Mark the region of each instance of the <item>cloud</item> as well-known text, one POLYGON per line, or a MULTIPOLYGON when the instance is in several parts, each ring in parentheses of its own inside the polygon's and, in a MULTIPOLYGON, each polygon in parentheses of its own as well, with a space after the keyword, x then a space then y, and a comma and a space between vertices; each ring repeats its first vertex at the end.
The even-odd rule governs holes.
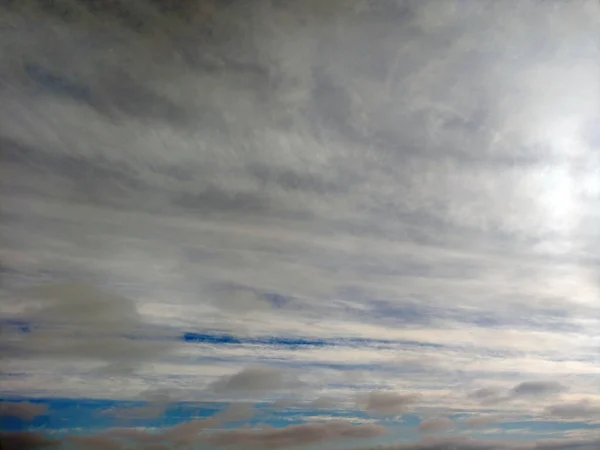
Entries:
POLYGON ((372 424, 352 425, 346 422, 332 422, 324 423, 292 425, 283 428, 260 430, 233 430, 212 435, 207 438, 211 443, 218 445, 239 445, 248 447, 259 446, 270 448, 275 448, 313 444, 338 439, 364 439, 376 437, 385 433, 385 428, 381 426, 372 424))
POLYGON ((563 385, 561 383, 549 381, 528 381, 516 385, 511 391, 511 396, 520 398, 527 397, 544 397, 564 392, 568 389, 563 385))
POLYGON ((105 364, 102 369, 105 373, 121 374, 130 372, 142 364, 149 362, 162 355, 174 347, 175 342, 167 338, 163 330, 145 324, 138 313, 134 302, 127 298, 106 292, 88 284, 71 282, 48 284, 32 288, 23 293, 28 307, 26 319, 33 325, 31 332, 24 334, 21 341, 15 346, 9 346, 10 351, 16 354, 22 353, 46 357, 93 361, 101 361, 105 364))
POLYGON ((27 431, 17 431, 15 432, 0 432, 0 443, 2 446, 3 450, 31 450, 52 447, 60 442, 56 439, 51 439, 46 437, 41 434, 27 431))
POLYGON ((418 428, 419 432, 424 433, 433 433, 450 430, 455 426, 453 421, 445 417, 440 417, 436 418, 430 418, 424 419, 419 423, 418 428))
POLYGON ((153 443, 160 444, 164 443, 168 445, 183 446, 188 446, 193 445, 198 442, 201 433, 208 428, 214 427, 218 425, 218 421, 214 418, 196 419, 180 423, 157 432, 149 432, 140 430, 133 428, 114 428, 106 431, 106 438, 109 439, 117 438, 124 441, 144 445, 153 443))
POLYGON ((330 409, 335 408, 335 407, 338 403, 334 398, 327 396, 321 396, 311 401, 308 405, 310 408, 321 409, 330 409))
POLYGON ((476 400, 485 402, 489 401, 493 401, 499 399, 502 394, 502 390, 495 388, 481 388, 469 393, 469 397, 476 400))
POLYGON ((428 438, 420 441, 409 443, 387 445, 376 447, 385 450, 595 450, 600 443, 599 439, 564 439, 542 440, 534 442, 520 442, 513 440, 506 441, 481 439, 477 439, 465 436, 450 436, 439 438, 428 438))
POLYGON ((359 400, 359 405, 369 412, 381 414, 397 414, 405 412, 408 409, 421 398, 420 395, 412 393, 405 394, 401 394, 389 391, 375 391, 363 396, 359 400))
POLYGON ((90 436, 72 435, 73 436, 68 436, 62 441, 74 447, 88 450, 121 450, 124 448, 122 443, 110 437, 97 435, 90 436))
MULTIPOLYGON (((598 272, 594 264, 599 244, 595 215, 600 193, 597 129, 599 104, 598 2, 492 1, 309 0, 300 2, 186 2, 182 10, 162 13, 148 2, 113 2, 93 11, 91 3, 61 2, 45 11, 13 1, 2 30, 0 130, 1 187, 3 259, 0 315, 24 322, 2 324, 3 369, 0 383, 7 394, 131 399, 152 385, 166 385, 223 402, 293 397, 298 405, 280 416, 296 416, 310 391, 340 399, 361 397, 360 408, 374 414, 399 415, 416 406, 445 412, 468 403, 461 416, 491 412, 513 417, 546 407, 561 392, 565 402, 595 394, 598 272), (90 280, 97 288, 49 288, 62 280, 90 280), (47 284, 40 296, 21 296, 24 287, 47 284), (568 379, 569 393, 547 383, 544 378, 568 379), (307 388, 300 393, 292 372, 299 373, 307 388), (185 344, 186 333, 209 338, 185 344), (209 337, 232 336, 226 346, 209 337), (462 393, 483 387, 466 400, 462 393), (34 307, 23 312, 22 300, 34 307)), ((551 417, 593 414, 597 398, 587 406, 559 404, 551 417)), ((345 414, 352 404, 340 400, 335 414, 345 414)))
POLYGON ((497 388, 481 388, 474 391, 469 394, 469 398, 476 400, 484 404, 491 404, 515 400, 542 399, 566 392, 568 388, 560 383, 552 381, 526 381, 516 385, 511 389, 507 391, 497 388))
POLYGON ((269 367, 252 366, 244 369, 232 375, 223 377, 210 385, 210 389, 218 393, 245 393, 252 392, 256 393, 275 392, 283 389, 301 386, 300 382, 295 375, 287 372, 283 370, 269 367))
POLYGON ((577 402, 565 403, 552 405, 546 408, 545 412, 549 415, 554 417, 558 417, 566 419, 588 419, 600 417, 600 404, 596 404, 587 400, 582 400, 577 402))
POLYGON ((228 404, 227 408, 220 412, 215 416, 215 419, 221 422, 231 422, 244 421, 252 418, 256 413, 255 409, 251 404, 247 403, 233 403, 229 405, 228 404))
POLYGON ((485 414, 483 415, 477 415, 471 416, 465 419, 464 422, 466 426, 474 428, 478 428, 483 427, 499 422, 504 418, 500 415, 490 414, 485 414))
POLYGON ((0 402, 0 416, 11 417, 15 417, 25 421, 30 421, 39 416, 47 413, 48 409, 47 405, 37 404, 25 401, 21 402, 0 402))

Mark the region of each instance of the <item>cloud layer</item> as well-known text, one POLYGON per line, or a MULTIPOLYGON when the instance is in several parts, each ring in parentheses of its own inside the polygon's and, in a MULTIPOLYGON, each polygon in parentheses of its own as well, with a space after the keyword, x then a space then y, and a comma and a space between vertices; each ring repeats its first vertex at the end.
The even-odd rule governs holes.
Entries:
POLYGON ((0 277, 0 391, 5 447, 24 448, 58 444, 84 448, 132 445, 155 450, 162 446, 351 447, 406 449, 595 449, 600 418, 598 386, 599 199, 600 5, 596 0, 503 2, 483 0, 414 1, 410 0, 191 1, 10 2, 0 7, 0 277))

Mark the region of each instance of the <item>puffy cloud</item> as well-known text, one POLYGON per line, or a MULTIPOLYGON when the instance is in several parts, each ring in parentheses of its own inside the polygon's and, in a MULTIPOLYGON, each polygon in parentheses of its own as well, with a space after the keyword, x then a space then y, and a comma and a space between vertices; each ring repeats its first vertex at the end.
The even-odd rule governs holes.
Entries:
POLYGON ((390 391, 374 391, 359 398, 359 405, 361 406, 367 411, 380 414, 396 414, 405 412, 410 407, 421 398, 421 396, 413 393, 401 394, 390 391))
POLYGON ((31 421, 36 417, 47 413, 48 409, 47 405, 39 404, 24 401, 22 402, 4 402, 0 403, 0 416, 16 417, 24 421, 31 421))
POLYGON ((438 417, 436 418, 430 418, 424 419, 419 423, 418 428, 419 432, 424 433, 432 433, 451 430, 455 426, 453 421, 448 418, 444 417, 438 417))
POLYGON ((376 437, 385 433, 385 428, 379 425, 369 424, 352 425, 346 422, 338 422, 333 421, 324 423, 292 425, 286 427, 261 430, 233 430, 214 434, 207 438, 209 442, 219 445, 239 445, 249 447, 258 446, 270 448, 275 448, 314 444, 341 438, 354 439, 363 439, 376 437))

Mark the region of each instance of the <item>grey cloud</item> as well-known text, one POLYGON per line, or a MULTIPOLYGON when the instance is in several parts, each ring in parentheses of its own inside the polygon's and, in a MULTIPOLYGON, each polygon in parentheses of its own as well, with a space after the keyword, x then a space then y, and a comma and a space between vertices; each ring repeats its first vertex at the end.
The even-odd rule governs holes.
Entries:
POLYGON ((524 397, 543 397, 564 392, 568 389, 560 383, 556 382, 534 381, 530 381, 521 383, 514 387, 511 391, 512 396, 521 398, 524 397))
POLYGON ((72 282, 66 282, 61 284, 50 284, 28 289, 24 294, 25 305, 29 305, 26 320, 35 324, 31 332, 23 335, 21 341, 11 345, 12 352, 59 358, 102 361, 105 365, 102 371, 111 374, 129 373, 139 366, 165 354, 176 345, 176 341, 162 330, 147 324, 141 318, 133 301, 125 297, 100 290, 91 285, 72 282))
MULTIPOLYGON (((213 213, 281 217, 327 224, 334 217, 352 217, 352 230, 380 228, 396 235, 412 227, 429 237, 469 232, 475 230, 528 234, 552 221, 537 222, 539 214, 522 215, 535 206, 521 188, 539 168, 527 163, 541 151, 512 142, 504 145, 498 136, 514 131, 512 140, 520 140, 520 129, 505 123, 504 98, 513 95, 525 69, 511 62, 514 55, 525 52, 519 46, 532 47, 528 39, 504 39, 507 22, 516 26, 539 16, 552 17, 558 12, 544 5, 539 12, 530 5, 517 14, 512 7, 485 4, 498 14, 489 17, 466 6, 472 16, 446 12, 433 21, 430 4, 404 2, 383 7, 363 0, 313 9, 284 2, 261 9, 257 3, 237 2, 226 7, 211 3, 210 13, 193 14, 182 28, 191 33, 168 33, 161 46, 154 40, 132 39, 117 46, 114 64, 121 72, 95 75, 97 71, 87 69, 88 84, 107 84, 105 96, 125 103, 118 107, 138 115, 156 115, 163 123, 184 121, 178 108, 203 117, 196 124, 207 132, 188 135, 171 130, 169 139, 139 140, 138 127, 122 124, 109 145, 104 135, 112 135, 110 126, 81 133, 81 124, 65 120, 63 138, 72 153, 80 153, 84 141, 87 151, 100 153, 116 166, 124 157, 124 146, 140 168, 141 178, 157 190, 166 189, 154 169, 161 159, 178 159, 180 167, 211 167, 212 177, 175 182, 163 196, 145 190, 122 201, 141 209, 143 196, 159 210, 171 206, 204 215, 213 213), (205 54, 204 69, 165 55, 190 51, 197 46, 197 55, 205 54), (210 27, 213 38, 200 37, 199 23, 210 27), (332 28, 324 18, 335 14, 339 25, 332 28), (224 126, 205 126, 206 119, 222 121, 224 126), (218 79, 224 70, 243 74, 218 79), (290 124, 284 126, 275 117, 288 116, 290 124), (173 93, 193 90, 193 97, 173 93), (480 45, 487 35, 493 44, 480 45), (119 88, 136 95, 119 95, 119 88), (508 78, 486 82, 491 76, 508 78), (463 77, 466 65, 471 77, 463 77), (396 11, 387 16, 381 11, 396 11)), ((562 47, 547 20, 532 33, 557 51, 562 47)), ((42 130, 29 139, 47 141, 42 130)), ((532 99, 535 104, 537 90, 527 87, 532 99)), ((45 122, 43 113, 31 122, 45 122)), ((524 67, 536 65, 524 58, 524 67)), ((15 122, 14 137, 20 133, 15 122)))
POLYGON ((277 448, 313 444, 338 439, 365 439, 379 436, 387 432, 383 426, 369 424, 353 425, 344 422, 332 422, 321 424, 307 424, 293 425, 282 428, 257 430, 234 430, 217 433, 206 438, 209 442, 219 445, 240 445, 246 447, 260 446, 268 448, 277 448))
POLYGON ((228 404, 227 408, 220 412, 215 416, 215 419, 221 422, 229 422, 244 421, 252 418, 256 413, 256 411, 253 406, 249 403, 233 403, 229 405, 228 404))
POLYGON ((377 448, 384 450, 597 450, 600 440, 596 439, 569 439, 539 440, 536 442, 523 442, 476 439, 464 436, 451 436, 449 437, 424 439, 417 442, 402 444, 385 445, 377 448))
POLYGON ((490 404, 514 400, 534 398, 540 399, 556 395, 568 391, 567 387, 560 383, 552 381, 527 381, 518 384, 508 391, 495 388, 482 388, 474 391, 469 394, 470 398, 485 404, 490 404))
POLYGON ((500 398, 503 392, 502 390, 495 388, 482 388, 474 391, 469 394, 470 398, 481 401, 489 401, 494 400, 500 398))
POLYGON ((430 418, 424 419, 419 423, 418 428, 419 432, 424 433, 434 433, 442 431, 446 431, 451 430, 455 426, 453 421, 451 419, 444 417, 437 417, 435 418, 430 418))
POLYGON ((583 401, 576 402, 557 404, 548 407, 545 411, 550 416, 563 418, 566 419, 588 419, 598 417, 600 417, 600 404, 595 404, 586 400, 581 400, 583 401))
POLYGON ((267 367, 253 366, 244 369, 230 376, 226 376, 211 384, 210 389, 218 393, 249 393, 247 392, 259 393, 276 392, 284 389, 297 388, 301 386, 301 382, 294 374, 278 369, 267 367))
POLYGON ((335 407, 338 403, 334 398, 326 396, 322 396, 324 397, 319 397, 310 402, 309 405, 311 408, 324 409, 330 409, 335 407))
POLYGON ((421 396, 417 394, 401 394, 389 391, 373 391, 359 399, 359 405, 367 411, 370 412, 380 414, 397 414, 405 412, 421 398, 421 396))
POLYGON ((0 416, 11 417, 15 417, 25 421, 30 421, 39 416, 45 414, 48 410, 46 405, 32 403, 26 401, 22 402, 0 402, 0 416))
POLYGON ((464 422, 466 426, 474 428, 478 428, 487 426, 492 424, 497 423, 503 420, 503 416, 494 414, 488 414, 486 415, 476 415, 466 418, 464 422))
POLYGON ((142 445, 153 444, 164 444, 184 447, 196 444, 200 438, 200 433, 209 428, 217 426, 218 422, 213 418, 207 419, 198 419, 180 423, 156 433, 152 433, 134 428, 116 428, 108 430, 102 438, 109 439, 113 441, 117 438, 119 443, 133 443, 142 445))

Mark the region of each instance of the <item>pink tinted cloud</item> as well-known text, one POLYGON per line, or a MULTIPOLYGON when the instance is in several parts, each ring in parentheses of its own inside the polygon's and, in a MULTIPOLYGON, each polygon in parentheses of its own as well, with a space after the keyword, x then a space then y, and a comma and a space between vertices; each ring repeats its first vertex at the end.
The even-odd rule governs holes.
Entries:
POLYGON ((31 421, 36 417, 45 414, 48 409, 46 405, 41 405, 28 402, 4 402, 0 404, 0 416, 9 417, 15 417, 25 421, 31 421))

